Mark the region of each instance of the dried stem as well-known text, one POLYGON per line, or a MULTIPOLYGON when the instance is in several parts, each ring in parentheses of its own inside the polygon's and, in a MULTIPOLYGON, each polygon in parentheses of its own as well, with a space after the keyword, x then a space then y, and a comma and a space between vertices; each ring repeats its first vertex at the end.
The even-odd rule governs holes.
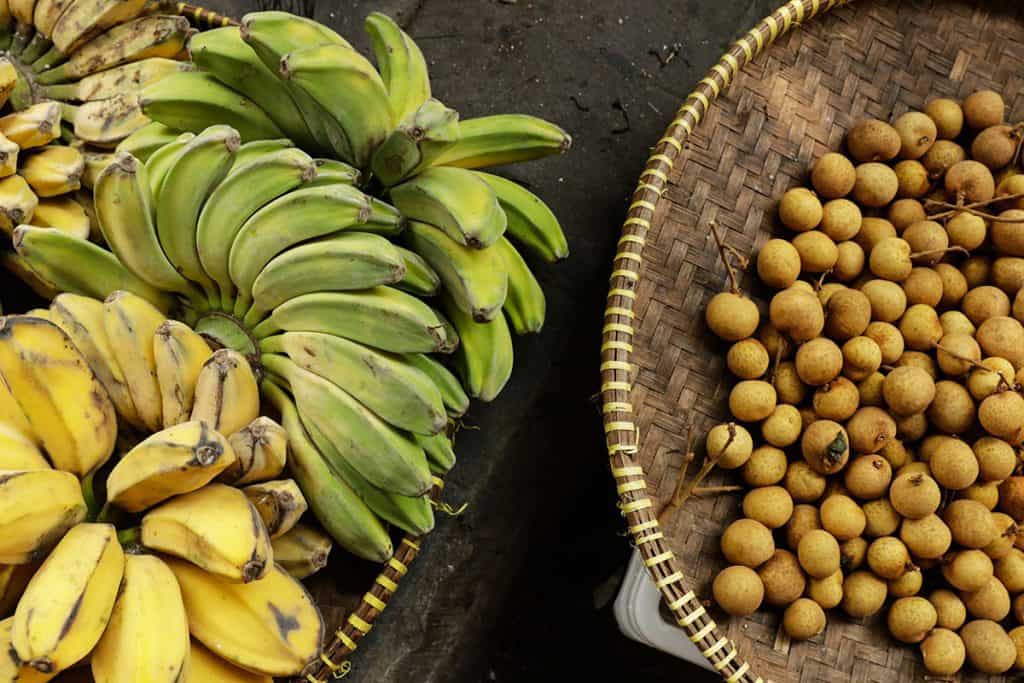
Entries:
MULTIPOLYGON (((701 482, 706 475, 705 468, 710 470, 707 459, 693 481, 687 483, 686 476, 690 464, 695 458, 692 441, 693 431, 692 420, 687 426, 686 436, 687 446, 686 455, 677 480, 675 490, 672 497, 659 514, 657 518, 660 522, 680 507, 692 493, 695 486, 701 482)), ((735 424, 729 423, 730 434, 723 452, 733 440, 736 433, 735 424)))
MULTIPOLYGON (((941 344, 941 342, 934 343, 934 348, 940 350, 948 355, 973 367, 993 372, 995 371, 983 365, 980 361, 973 359, 951 350, 941 344)), ((1005 382, 1005 380, 1000 373, 1000 380, 1005 382)))
POLYGON ((953 252, 959 252, 970 257, 970 251, 963 247, 958 245, 941 249, 934 249, 909 254, 912 260, 919 257, 931 256, 941 254, 945 254, 953 252))
POLYGON ((722 261, 726 268, 730 282, 730 289, 733 293, 738 294, 740 290, 739 285, 739 281, 733 265, 728 257, 728 253, 736 254, 735 250, 730 251, 731 248, 724 244, 717 229, 717 225, 715 221, 709 221, 709 228, 714 238, 722 261))
POLYGON ((953 204, 933 199, 926 199, 925 203, 945 210, 927 217, 931 220, 935 220, 947 218, 963 212, 980 217, 987 220, 992 220, 1005 223, 1024 223, 1024 218, 1017 219, 1011 218, 1004 219, 980 210, 982 208, 998 202, 1011 201, 1017 199, 1024 198, 1024 192, 994 197, 988 200, 966 204, 959 203, 953 204))
POLYGON ((819 291, 823 288, 826 278, 832 274, 834 268, 830 268, 823 272, 822 272, 815 284, 815 291, 819 291))
POLYGON ((724 493, 732 493, 744 491, 744 487, 740 485, 723 485, 721 486, 697 487, 692 489, 691 494, 696 496, 713 495, 724 493))

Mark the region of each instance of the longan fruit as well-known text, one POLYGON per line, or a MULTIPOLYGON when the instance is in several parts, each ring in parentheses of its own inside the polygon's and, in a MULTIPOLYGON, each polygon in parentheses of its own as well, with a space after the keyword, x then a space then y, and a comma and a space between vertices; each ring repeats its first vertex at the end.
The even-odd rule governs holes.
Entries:
POLYGON ((801 267, 800 255, 796 248, 790 242, 780 239, 771 239, 763 246, 758 254, 756 264, 759 277, 766 285, 778 289, 784 289, 795 283, 799 276, 801 267))
POLYGON ((932 477, 922 474, 907 473, 898 475, 893 481, 889 491, 890 501, 895 509, 905 518, 913 520, 919 520, 935 513, 941 501, 941 492, 938 485, 932 477))
POLYGON ((976 130, 981 130, 1003 123, 1005 115, 1005 102, 1000 94, 991 90, 980 90, 965 98, 962 107, 965 120, 968 126, 976 130))
POLYGON ((920 645, 924 665, 929 674, 942 677, 952 677, 962 669, 966 656, 966 650, 963 642, 959 635, 951 630, 943 628, 937 628, 930 632, 920 645))
POLYGON ((740 519, 733 522, 725 529, 720 540, 721 551, 726 559, 730 564, 737 564, 749 567, 756 567, 767 561, 775 551, 775 546, 771 531, 758 521, 750 519, 740 519))
POLYGON ((775 369, 774 384, 779 402, 794 405, 798 405, 803 402, 807 391, 806 385, 801 381, 797 372, 795 363, 791 361, 784 361, 775 369))
MULTIPOLYGON (((991 512, 978 502, 970 500, 957 499, 948 504, 943 513, 943 519, 950 529, 954 541, 965 548, 976 549, 984 548, 996 538, 998 532, 991 512)), ((940 453, 936 453, 935 457, 939 457, 940 453)))
POLYGON ((761 566, 756 570, 765 588, 764 600, 770 605, 777 606, 789 605, 803 594, 806 584, 806 580, 795 555, 788 551, 779 549, 761 566))
POLYGON ((810 639, 824 631, 826 624, 826 616, 821 606, 809 598, 799 598, 787 607, 783 614, 782 623, 784 630, 790 638, 797 641, 810 639))
POLYGON ((824 337, 819 337, 802 344, 797 351, 795 361, 797 373, 803 383, 812 386, 821 386, 836 378, 843 369, 843 353, 837 345, 829 339, 824 337))
POLYGON ((929 460, 929 467, 933 477, 942 487, 952 490, 963 490, 973 484, 978 479, 979 467, 974 452, 967 444, 959 439, 951 439, 946 440, 929 460))
POLYGON ((986 356, 998 356, 1006 359, 1018 370, 1024 366, 1024 326, 1014 318, 1003 316, 998 316, 987 319, 978 327, 976 338, 986 356))
POLYGON ((948 234, 942 226, 934 221, 926 220, 912 224, 903 232, 902 237, 910 247, 914 262, 918 264, 933 265, 943 258, 943 250, 948 248, 949 242, 948 234))
POLYGON ((970 321, 961 311, 955 310, 950 310, 942 313, 939 317, 940 324, 943 329, 943 335, 960 334, 973 337, 976 331, 976 327, 970 321))
POLYGON ((984 285, 969 290, 961 302, 961 306, 964 313, 974 325, 979 326, 988 319, 995 317, 1004 317, 1009 316, 1011 308, 1010 300, 1006 293, 994 286, 984 285))
POLYGON ((999 482, 977 482, 958 493, 962 499, 973 500, 980 503, 990 510, 994 510, 998 503, 999 499, 999 482))
POLYGON ((1013 668, 1017 670, 1024 669, 1024 626, 1019 626, 1011 630, 1008 634, 1016 649, 1016 659, 1013 668))
POLYGON ((1018 457, 1013 447, 1005 441, 991 436, 985 436, 976 440, 973 444, 972 449, 978 462, 980 478, 984 481, 1002 481, 1011 476, 1018 463, 1018 457))
MULTIPOLYGON (((1004 558, 1013 550, 1018 533, 1017 523, 1010 516, 1000 512, 995 512, 991 515, 997 531, 996 536, 993 541, 983 548, 984 552, 996 562, 1004 558)), ((997 563, 996 568, 996 575, 999 576, 999 567, 997 563)))
POLYGON ((959 212, 949 219, 945 227, 948 237, 949 243, 955 246, 959 246, 971 251, 978 248, 983 244, 988 233, 988 226, 984 219, 966 212, 959 212))
POLYGON ((1024 594, 1020 594, 1015 597, 1012 602, 1012 609, 1017 622, 1024 624, 1024 594))
POLYGON ((785 360, 791 356, 793 351, 793 344, 776 329, 769 321, 765 321, 760 327, 758 331, 757 338, 765 348, 770 358, 785 360))
POLYGON ((916 567, 910 567, 902 576, 897 579, 887 581, 889 596, 896 598, 902 598, 915 596, 919 593, 923 583, 923 578, 921 570, 916 567))
POLYGON ((731 292, 720 292, 711 298, 705 311, 705 318, 708 326, 714 334, 726 341, 734 342, 751 336, 757 328, 760 318, 760 314, 755 303, 751 300, 739 294, 731 292))
POLYGON ((979 162, 971 160, 965 160, 956 164, 947 171, 944 182, 946 191, 955 201, 961 199, 968 203, 984 202, 993 199, 995 192, 995 181, 989 168, 979 162))
POLYGON ((825 477, 813 469, 810 465, 803 461, 791 461, 788 466, 784 482, 784 486, 794 500, 803 503, 815 502, 823 495, 827 483, 825 477))
POLYGON ((1024 397, 1014 391, 1003 391, 994 393, 983 399, 978 410, 978 419, 985 431, 991 435, 1008 441, 1012 443, 1020 443, 1024 434, 1024 397))
POLYGON ((879 348, 883 364, 895 364, 904 351, 904 340, 898 329, 892 324, 880 321, 875 321, 868 324, 863 334, 873 340, 879 348))
POLYGON ((865 560, 868 546, 868 542, 863 538, 857 537, 844 542, 840 546, 842 572, 847 573, 853 571, 862 566, 865 560))
POLYGON ((773 446, 766 445, 756 448, 743 466, 741 474, 744 480, 749 486, 756 487, 770 486, 778 483, 784 478, 788 465, 788 460, 784 451, 773 446))
POLYGON ((797 549, 804 535, 810 531, 821 528, 818 509, 812 505, 806 504, 799 504, 794 506, 793 512, 785 527, 786 543, 791 550, 797 549))
POLYGON ((1016 663, 1017 651, 1014 642, 1002 627, 994 621, 978 619, 965 624, 960 631, 960 636, 964 644, 968 660, 974 668, 983 673, 992 675, 1005 673, 1016 663))
POLYGON ((953 333, 951 334, 944 334, 938 344, 936 357, 940 369, 946 374, 951 376, 960 377, 969 373, 981 359, 981 348, 971 335, 963 333, 953 333))
POLYGON ((937 611, 937 627, 957 631, 966 620, 967 613, 965 603, 953 592, 946 589, 937 589, 932 592, 928 598, 937 611))
POLYGON ((954 438, 943 434, 931 434, 924 439, 919 446, 918 451, 919 459, 924 462, 929 462, 933 456, 937 453, 939 449, 955 439, 954 438))
POLYGON ((853 238, 868 254, 881 240, 892 237, 897 237, 897 231, 894 225, 889 221, 885 219, 876 217, 863 217, 860 230, 853 238))
POLYGON ((999 495, 998 504, 1001 511, 1009 515, 1016 520, 1024 520, 1024 477, 1020 476, 1012 476, 1003 481, 999 486, 999 495))
MULTIPOLYGON (((1024 321, 1024 295, 1022 291, 1018 291, 1015 297, 1011 312, 1014 318, 1019 321, 1024 321)), ((1023 286, 1021 290, 1024 290, 1023 286)))
POLYGON ((916 199, 902 198, 895 201, 891 204, 887 212, 886 218, 894 227, 898 233, 902 232, 906 227, 915 222, 926 220, 927 216, 924 208, 921 202, 916 199))
MULTIPOLYGON (((933 268, 942 280, 942 296, 940 302, 943 307, 957 306, 968 291, 968 283, 962 272, 952 265, 945 263, 938 263, 933 268)), ((942 315, 953 312, 964 315, 958 311, 948 311, 942 315)))
POLYGON ((830 382, 818 388, 813 395, 813 405, 815 413, 821 418, 841 422, 846 420, 856 412, 860 399, 857 387, 848 379, 844 377, 838 377, 830 382))
MULTIPOLYGON (((900 439, 893 439, 886 444, 879 453, 883 457, 889 462, 891 467, 896 468, 901 467, 911 461, 912 454, 900 439)), ((898 421, 897 426, 898 436, 901 436, 901 427, 898 421)))
POLYGON ((884 380, 884 376, 879 372, 875 372, 857 384, 860 401, 860 405, 865 407, 869 406, 876 407, 883 406, 884 402, 882 391, 884 380))
MULTIPOLYGON (((999 257, 993 262, 991 276, 994 285, 1010 296, 1019 298, 1019 292, 1024 286, 1024 258, 1016 257, 999 257)), ((1011 305, 1011 314, 1014 309, 1011 305)))
MULTIPOLYGON (((899 181, 895 171, 890 167, 882 163, 869 162, 860 164, 856 168, 856 181, 852 193, 855 200, 863 206, 871 208, 880 208, 889 204, 895 198, 899 188, 899 181)), ((992 190, 994 195, 994 179, 992 190)))
POLYGON ((824 326, 824 311, 817 296, 794 285, 774 295, 769 305, 769 317, 774 328, 798 344, 819 337, 824 326))
POLYGON ((980 162, 992 170, 997 170, 1009 165, 1013 160, 1017 151, 1019 136, 1013 127, 1003 124, 999 124, 984 129, 975 137, 971 147, 971 155, 973 159, 980 162))
MULTIPOLYGON (((943 556, 951 546, 952 540, 951 533, 945 523, 936 514, 930 514, 918 519, 903 518, 900 528, 900 538, 915 558, 928 560, 937 559, 943 556)), ((926 476, 917 474, 902 475, 903 476, 926 476)))
POLYGON ((795 406, 787 404, 779 404, 768 418, 762 424, 762 434, 767 442, 773 446, 784 447, 791 445, 799 439, 802 429, 802 419, 799 411, 795 406))
POLYGON ((828 532, 822 529, 813 529, 804 534, 798 544, 797 553, 800 564, 804 571, 812 578, 823 579, 840 570, 840 550, 838 540, 828 532))
POLYGON ((732 423, 723 423, 717 425, 708 431, 705 441, 705 448, 708 458, 715 460, 717 466, 723 469, 735 469, 744 465, 750 457, 753 449, 753 441, 751 435, 743 426, 732 423))
POLYGON ((823 529, 829 532, 839 541, 846 541, 861 535, 866 525, 866 517, 859 505, 851 498, 844 495, 838 494, 828 496, 821 505, 819 512, 823 529))
POLYGON ((928 409, 926 414, 933 427, 946 434, 961 434, 968 431, 973 425, 975 421, 975 407, 974 402, 967 390, 958 382, 947 380, 941 380, 935 384, 935 397, 928 409))
MULTIPOLYGON (((1016 223, 1005 220, 997 220, 992 222, 990 233, 993 246, 1001 255, 1018 256, 1024 256, 1024 238, 1021 234, 1024 230, 1021 223, 1016 223)), ((1024 219, 1024 210, 1016 209, 1010 209, 1000 213, 998 217, 1002 219, 1008 219, 1019 220, 1024 219)))
POLYGON ((745 516, 761 523, 770 529, 776 529, 782 527, 790 518, 793 508, 792 498, 785 488, 778 486, 767 486, 751 489, 744 497, 742 507, 745 516))
POLYGON ((903 315, 907 308, 907 300, 905 292, 899 284, 882 279, 875 279, 865 283, 860 289, 868 298, 871 304, 873 320, 892 323, 898 321, 903 315))
POLYGON ((934 308, 940 304, 943 293, 943 284, 941 276, 933 269, 928 267, 913 267, 907 279, 903 281, 902 286, 907 296, 907 300, 909 305, 923 304, 934 308))
MULTIPOLYGON (((929 427, 927 415, 920 414, 904 417, 897 421, 897 433, 899 437, 909 442, 915 441, 923 437, 929 427)), ((894 442, 890 442, 883 448, 882 453, 886 453, 888 448, 894 442)))
POLYGON ((937 619, 936 611, 929 601, 920 597, 909 597, 896 600, 889 609, 887 623, 890 633, 898 640, 905 643, 920 643, 934 627, 937 619))
POLYGON ((894 168, 898 182, 897 196, 903 198, 920 198, 927 194, 931 188, 928 170, 919 160, 903 160, 896 164, 894 168))
POLYGON ((823 308, 827 306, 833 295, 848 288, 844 285, 836 282, 831 282, 823 285, 819 288, 817 293, 823 308))
POLYGON ((757 610, 760 606, 764 597, 764 588, 760 579, 755 571, 746 566, 734 565, 724 569, 717 574, 712 584, 712 591, 715 603, 728 614, 735 616, 748 616, 757 610))
POLYGON ((843 595, 843 574, 840 570, 827 577, 820 579, 808 579, 807 596, 824 609, 832 609, 841 603, 843 595))
POLYGON ((730 393, 729 400, 729 405, 732 415, 738 420, 746 422, 757 422, 771 415, 776 406, 777 400, 776 392, 772 384, 761 380, 743 380, 735 385, 730 393))
POLYGON ((846 487, 853 496, 865 500, 873 500, 885 495, 888 489, 892 476, 892 468, 888 461, 880 455, 862 455, 852 460, 846 469, 844 475, 844 482, 846 487))
POLYGON ((901 141, 901 147, 899 155, 902 159, 919 159, 930 149, 937 137, 937 128, 935 123, 926 113, 910 111, 897 118, 893 124, 893 128, 897 131, 901 141))
POLYGON ((878 370, 882 362, 881 350, 871 337, 859 336, 847 340, 842 346, 843 366, 842 371, 845 376, 854 381, 862 381, 878 370))
POLYGON ((846 465, 850 451, 850 438, 842 425, 830 420, 817 420, 805 428, 801 440, 801 452, 808 465, 816 472, 823 475, 832 474, 839 471, 846 465))
POLYGON ((779 216, 782 223, 788 228, 796 232, 804 232, 812 230, 818 226, 822 218, 822 204, 816 195, 810 190, 806 188, 792 188, 785 193, 779 203, 779 216))
POLYGON ((994 567, 991 559, 981 550, 972 549, 959 551, 944 559, 942 567, 942 574, 946 581, 960 591, 971 592, 981 589, 994 575, 994 567))
MULTIPOLYGON (((997 186, 996 197, 1004 197, 1024 193, 1024 175, 1017 171, 1002 179, 997 186)), ((1019 209, 1024 209, 1024 198, 1018 198, 1013 200, 1006 200, 1002 203, 1008 208, 1019 209)))
POLYGON ((850 282, 863 273, 866 257, 862 248, 855 241, 844 241, 837 244, 837 259, 832 271, 832 276, 841 282, 850 282))
POLYGON ((856 161, 863 162, 889 161, 899 154, 902 142, 899 133, 894 127, 883 121, 876 119, 866 119, 857 122, 847 134, 846 142, 850 154, 856 161))
POLYGON ((988 283, 990 278, 992 262, 988 256, 977 254, 971 256, 961 263, 960 270, 966 281, 969 288, 977 287, 988 283))
POLYGON ((862 334, 871 321, 871 302, 863 292, 855 289, 845 289, 838 291, 828 299, 825 332, 832 340, 843 341, 862 334))
POLYGON ((876 407, 861 407, 848 421, 846 427, 852 449, 856 452, 862 454, 870 454, 877 453, 889 441, 896 437, 896 424, 892 417, 886 412, 876 407))
POLYGON ((907 570, 911 563, 909 551, 902 541, 892 536, 884 536, 871 542, 868 549, 866 561, 870 569, 879 577, 888 580, 895 580, 901 577, 907 570))
POLYGON ((842 154, 831 152, 824 155, 815 162, 811 174, 811 182, 816 192, 822 197, 833 199, 846 196, 852 190, 856 177, 853 163, 842 154))
POLYGON ((856 571, 844 578, 842 606, 845 612, 851 617, 856 619, 868 617, 878 612, 883 606, 888 593, 887 584, 869 571, 856 571))
POLYGON ((1011 599, 1007 590, 999 579, 992 577, 977 591, 963 593, 963 599, 969 612, 974 618, 989 619, 996 621, 1001 621, 1009 614, 1011 606, 1011 599))
POLYGON ((871 250, 868 256, 868 262, 871 273, 877 277, 895 282, 902 282, 908 278, 913 267, 911 256, 912 250, 908 242, 899 237, 887 237, 878 242, 871 250))
POLYGON ((908 416, 924 412, 934 399, 935 391, 935 383, 928 373, 919 367, 911 366, 902 366, 895 368, 888 373, 883 384, 883 396, 887 405, 894 414, 900 416, 908 416))
POLYGON ((964 119, 964 113, 959 103, 947 98, 939 98, 929 101, 925 108, 925 112, 935 123, 939 139, 951 140, 957 138, 963 129, 964 119))
POLYGON ((741 379, 756 379, 762 377, 768 369, 770 359, 766 350, 761 342, 753 338, 749 338, 732 344, 727 354, 726 361, 727 366, 732 373, 741 379))
POLYGON ((994 393, 1002 387, 1007 388, 1013 384, 1015 374, 1013 365, 1005 359, 1000 357, 990 356, 981 361, 982 367, 975 367, 971 372, 967 381, 967 386, 972 396, 977 400, 981 400, 994 393))
POLYGON ((853 239, 861 229, 863 215, 858 205, 847 199, 834 199, 823 204, 823 214, 819 228, 826 235, 836 242, 840 242, 853 239))
POLYGON ((912 350, 926 352, 934 348, 944 334, 935 309, 929 306, 918 304, 909 307, 900 320, 899 329, 904 338, 906 347, 912 350))
POLYGON ((895 364, 899 367, 915 367, 924 371, 934 380, 938 378, 938 372, 936 364, 930 355, 921 351, 909 350, 905 350, 895 364))
POLYGON ((799 252, 802 270, 806 272, 815 274, 822 273, 831 269, 838 259, 838 250, 834 241, 820 231, 815 230, 799 234, 792 241, 792 246, 799 252))
POLYGON ((943 177, 950 167, 967 159, 966 151, 958 144, 949 140, 937 140, 925 155, 921 158, 921 162, 927 171, 930 178, 937 180, 943 177))
POLYGON ((1003 583, 1007 590, 1015 594, 1024 591, 1024 552, 1016 548, 1012 548, 1007 554, 996 561, 994 570, 996 578, 1003 583))

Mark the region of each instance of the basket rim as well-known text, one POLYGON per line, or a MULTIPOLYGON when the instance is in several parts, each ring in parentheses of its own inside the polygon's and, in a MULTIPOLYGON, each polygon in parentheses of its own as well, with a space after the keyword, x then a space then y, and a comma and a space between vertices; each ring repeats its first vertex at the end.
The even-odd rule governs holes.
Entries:
POLYGON ((740 70, 776 41, 801 24, 835 8, 851 4, 856 0, 790 0, 743 34, 698 83, 695 89, 689 94, 649 156, 631 199, 613 261, 603 320, 600 369, 602 416, 612 476, 615 480, 618 503, 632 541, 661 594, 662 600, 714 670, 730 683, 763 683, 763 679, 753 671, 749 662, 740 657, 735 643, 723 635, 695 592, 684 585, 684 577, 674 554, 664 539, 652 499, 648 496, 644 469, 637 460, 639 431, 634 420, 631 393, 635 371, 632 362, 636 294, 645 242, 659 202, 668 185, 669 176, 683 146, 720 94, 728 88, 740 70))

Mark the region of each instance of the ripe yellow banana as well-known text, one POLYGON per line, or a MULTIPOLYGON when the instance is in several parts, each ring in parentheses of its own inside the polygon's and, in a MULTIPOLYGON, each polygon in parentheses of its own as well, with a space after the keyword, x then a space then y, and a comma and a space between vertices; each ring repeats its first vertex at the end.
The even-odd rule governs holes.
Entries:
MULTIPOLYGON (((6 618, 12 614, 30 579, 38 569, 38 565, 33 563, 26 564, 16 564, 0 565, 0 618, 6 618)), ((6 659, 5 655, 10 645, 8 636, 7 648, 0 645, 0 661, 6 659)), ((0 673, 0 681, 4 681, 3 675, 0 673)))
POLYGON ((315 573, 326 566, 332 546, 331 538, 314 526, 299 523, 286 533, 274 539, 272 543, 276 563, 297 579, 303 579, 315 573))
POLYGON ((34 442, 14 426, 6 422, 0 422, 0 470, 26 470, 51 469, 50 464, 34 442))
POLYGON ((224 434, 232 434, 248 426, 259 415, 259 389, 252 369, 245 357, 231 349, 219 349, 205 362, 197 381, 191 419, 202 421, 224 434))
POLYGON ((239 668, 213 653, 193 638, 191 645, 188 674, 180 683, 273 683, 272 677, 254 673, 239 668))
POLYGON ((174 575, 162 560, 152 555, 125 555, 123 583, 105 631, 90 658, 94 683, 180 683, 187 676, 190 652, 188 624, 181 593, 174 575))
POLYGON ((113 148, 126 137, 150 123, 150 119, 142 111, 139 96, 136 92, 121 92, 107 99, 88 101, 76 106, 65 103, 62 107, 66 118, 72 123, 76 137, 94 145, 105 148, 113 148))
POLYGON ((280 474, 285 468, 287 456, 287 435, 283 427, 266 416, 260 416, 244 428, 234 433, 228 438, 236 457, 236 461, 220 475, 220 481, 238 486, 272 479, 280 474))
POLYGON ((175 574, 181 589, 192 635, 219 656, 250 671, 282 677, 298 675, 320 653, 324 627, 322 618, 314 602, 301 583, 274 565, 263 579, 247 583, 233 583, 209 573, 188 562, 169 558, 167 562, 175 574))
POLYGON ((0 369, 14 397, 35 433, 40 437, 53 466, 82 477, 102 465, 112 454, 117 432, 116 414, 106 392, 70 338, 57 326, 41 319, 22 316, 0 317, 0 369))
POLYGON ((8 59, 2 58, 0 61, 0 106, 6 104, 17 83, 19 77, 17 70, 8 59))
POLYGON ((75 0, 59 17, 54 23, 51 38, 54 49, 42 61, 41 67, 46 68, 64 55, 69 55, 83 44, 110 27, 128 20, 140 14, 146 4, 146 0, 75 0))
POLYGON ((252 582, 266 575, 273 563, 273 558, 268 531, 255 507, 241 490, 222 484, 212 483, 190 493, 179 496, 149 511, 143 518, 141 526, 141 542, 145 547, 182 558, 213 574, 234 582, 252 582))
POLYGON ((77 149, 67 146, 49 146, 25 156, 20 172, 38 197, 53 197, 71 192, 80 187, 85 164, 82 154, 77 149))
POLYGON ((0 134, 0 177, 6 177, 10 176, 16 172, 19 158, 20 147, 14 142, 0 134))
POLYGON ((83 154, 85 165, 85 170, 82 177, 82 186, 89 188, 94 188, 97 180, 102 171, 114 160, 114 153, 91 150, 86 150, 83 154))
POLYGON ((213 352, 204 339, 185 324, 172 320, 167 320, 157 328, 153 341, 155 366, 161 398, 163 427, 167 428, 189 420, 194 402, 194 395, 200 373, 206 361, 212 356, 213 352))
POLYGON ((16 609, 12 625, 12 650, 18 661, 43 673, 51 673, 67 669, 92 651, 106 628, 123 576, 125 561, 115 528, 108 524, 80 524, 69 531, 57 545, 30 581, 16 609))
POLYGON ((38 445, 42 443, 40 438, 32 428, 25 414, 12 394, 6 381, 0 372, 0 421, 12 428, 33 443, 38 445))
POLYGON ((36 207, 30 224, 41 227, 49 227, 58 229, 80 239, 89 239, 91 231, 91 221, 83 206, 74 199, 69 197, 54 197, 41 200, 36 207))
POLYGON ((110 473, 107 483, 108 501, 130 512, 139 512, 171 497, 197 490, 210 482, 234 461, 235 457, 227 440, 206 423, 191 421, 160 431, 144 440, 123 456, 110 473))
POLYGON ((22 110, 0 117, 0 133, 23 149, 42 146, 49 143, 61 135, 61 106, 56 102, 40 102, 22 110))
POLYGON ((0 680, 4 683, 45 683, 55 677, 57 673, 45 674, 30 667, 21 667, 15 659, 9 655, 11 648, 11 630, 13 622, 13 617, 0 621, 0 680))
POLYGON ((38 198, 24 178, 19 175, 11 175, 0 180, 0 229, 4 230, 8 235, 12 235, 17 226, 31 220, 38 202, 38 198))
POLYGON ((67 532, 85 519, 87 509, 78 480, 72 473, 49 469, 9 471, 0 472, 0 564, 23 564, 43 559, 51 549, 67 532))
POLYGON ((162 428, 162 402, 157 376, 153 340, 157 330, 166 320, 165 316, 145 299, 125 291, 118 291, 110 295, 104 302, 104 327, 111 344, 114 356, 126 379, 132 399, 140 419, 152 432, 162 428))
POLYGON ((299 520, 308 508, 307 502, 295 481, 290 479, 267 481, 250 485, 242 490, 256 509, 272 539, 277 538, 290 530, 299 520))

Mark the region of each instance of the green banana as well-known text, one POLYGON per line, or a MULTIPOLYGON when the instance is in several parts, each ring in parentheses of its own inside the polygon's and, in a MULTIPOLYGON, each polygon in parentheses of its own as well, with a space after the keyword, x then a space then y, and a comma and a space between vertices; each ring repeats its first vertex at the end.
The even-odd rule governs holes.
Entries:
POLYGON ((428 297, 437 294, 441 286, 441 281, 439 276, 421 256, 410 250, 396 245, 397 249, 402 257, 405 265, 405 277, 393 286, 421 297, 428 297))
POLYGON ((371 161, 371 169, 376 177, 386 186, 391 186, 412 175, 418 170, 426 167, 442 151, 459 139, 458 113, 435 99, 429 99, 406 120, 401 123, 375 151, 371 161))
POLYGON ((163 312, 169 311, 174 305, 174 299, 167 293, 138 278, 122 265, 113 253, 91 242, 77 238, 56 228, 39 228, 23 225, 14 230, 13 246, 31 268, 62 291, 80 294, 103 300, 111 293, 118 290, 129 291, 143 297, 163 312))
POLYGON ((440 392, 449 416, 456 417, 464 415, 468 410, 470 400, 458 379, 454 376, 450 370, 433 357, 423 354, 406 354, 405 361, 427 375, 433 382, 440 392))
POLYGON ((256 324, 277 306, 294 297, 320 291, 340 291, 366 289, 400 281, 405 275, 404 261, 390 241, 376 234, 344 231, 337 234, 298 245, 281 253, 269 262, 255 279, 252 289, 253 304, 245 318, 245 323, 251 326, 256 324))
POLYGON ((501 392, 511 375, 513 364, 513 349, 511 335, 504 316, 496 316, 491 322, 477 323, 448 297, 442 296, 443 309, 459 334, 460 344, 454 355, 456 368, 469 395, 486 402, 492 401, 501 392))
POLYGON ((261 387, 262 394, 280 413, 281 421, 287 432, 290 447, 289 467, 315 516, 336 542, 354 555, 375 562, 385 562, 393 556, 393 547, 389 534, 381 522, 345 481, 330 468, 304 429, 294 402, 280 386, 270 380, 263 380, 261 387))
POLYGON ((472 249, 461 245, 433 226, 412 220, 404 234, 407 246, 424 258, 438 275, 447 292, 463 311, 469 314, 478 322, 485 322, 500 314, 508 291, 509 275, 501 253, 492 247, 481 249, 472 249))
POLYGON ((194 70, 192 63, 164 57, 150 57, 92 74, 76 82, 39 86, 43 96, 58 100, 92 101, 106 99, 125 92, 135 92, 175 72, 194 70))
POLYGON ((181 133, 158 122, 152 122, 134 132, 118 144, 116 151, 131 154, 139 161, 145 164, 154 152, 175 140, 181 133))
MULTIPOLYGON (((196 240, 199 260, 204 270, 219 287, 222 306, 234 300, 235 290, 229 271, 229 255, 235 237, 247 220, 263 206, 297 187, 309 183, 315 175, 315 164, 307 154, 294 147, 286 147, 266 152, 254 157, 241 166, 234 166, 227 176, 210 194, 199 215, 196 230, 196 240)), ((256 143, 247 143, 240 150, 256 143)))
POLYGON ((383 350, 399 353, 436 352, 451 343, 442 320, 435 311, 415 297, 389 287, 377 287, 357 292, 323 292, 296 297, 277 307, 270 316, 251 331, 258 340, 280 331, 306 331, 333 334, 383 350))
POLYGON ((288 148, 293 148, 294 144, 290 139, 284 138, 277 139, 255 140, 242 144, 236 152, 234 163, 231 169, 233 171, 266 154, 288 148))
POLYGON ((538 197, 517 183, 497 175, 476 171, 477 177, 485 181, 494 191, 507 217, 507 232, 510 237, 528 248, 548 262, 556 262, 569 256, 569 250, 566 237, 556 217, 547 205, 538 197))
POLYGON ((572 142, 571 136, 555 124, 533 116, 516 114, 505 114, 466 119, 460 122, 460 140, 448 147, 431 163, 436 166, 452 166, 471 169, 502 165, 531 160, 568 151, 572 142))
POLYGON ((318 186, 329 185, 339 183, 357 186, 362 178, 359 170, 344 162, 333 159, 316 159, 316 178, 312 181, 312 186, 318 186))
POLYGON ((225 124, 235 129, 243 141, 285 137, 280 129, 255 102, 224 85, 212 75, 199 71, 175 73, 143 89, 141 96, 142 107, 147 116, 172 128, 198 133, 215 124, 225 124))
POLYGON ((431 167, 413 178, 390 189, 389 194, 392 203, 408 218, 433 225, 441 229, 451 238, 460 244, 474 248, 483 248, 492 244, 505 232, 507 220, 494 192, 488 184, 464 169, 431 167))
POLYGON ((372 12, 365 20, 364 27, 371 40, 381 76, 386 86, 395 121, 403 121, 420 107, 431 95, 431 89, 426 61, 419 47, 398 25, 393 19, 380 12, 372 12))
POLYGON ((455 466, 456 457, 451 440, 444 432, 431 436, 412 434, 413 438, 425 451, 432 472, 443 476, 455 466))
POLYGON ((544 324, 546 309, 546 302, 543 290, 521 255, 509 241, 503 237, 491 248, 499 253, 508 273, 508 293, 503 309, 516 333, 520 335, 540 332, 544 324))
POLYGON ((173 141, 153 151, 146 163, 146 169, 149 182, 151 197, 158 198, 168 171, 186 146, 196 135, 191 132, 180 133, 173 141))
POLYGON ((328 334, 311 332, 290 332, 261 340, 260 349, 263 354, 284 354, 298 366, 315 374, 337 385, 385 421, 398 428, 418 434, 431 435, 439 433, 448 423, 441 392, 427 375, 398 356, 378 351, 346 339, 328 334))

